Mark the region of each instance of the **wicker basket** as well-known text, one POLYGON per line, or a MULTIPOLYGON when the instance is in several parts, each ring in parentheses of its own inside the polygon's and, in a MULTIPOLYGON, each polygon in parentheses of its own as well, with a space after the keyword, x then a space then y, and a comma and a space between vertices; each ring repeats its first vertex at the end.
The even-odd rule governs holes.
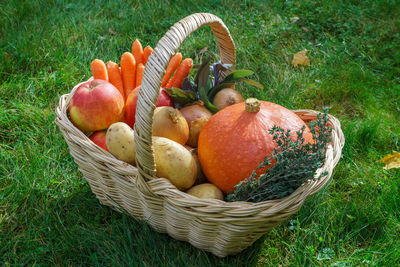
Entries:
MULTIPOLYGON (((328 183, 334 168, 340 158, 344 140, 339 121, 329 114, 329 123, 333 127, 332 140, 326 151, 325 164, 317 171, 317 175, 327 170, 328 175, 320 179, 305 184, 285 198, 258 203, 238 202, 227 203, 219 200, 199 199, 178 190, 166 179, 155 177, 154 160, 151 147, 151 132, 152 118, 162 78, 168 63, 186 37, 203 25, 209 25, 217 39, 222 63, 235 64, 235 50, 233 41, 227 28, 219 18, 211 14, 197 13, 184 18, 173 26, 158 43, 147 63, 144 72, 137 108, 135 130, 135 137, 137 168, 118 160, 109 153, 92 143, 89 138, 72 124, 68 116, 68 108, 71 98, 79 84, 73 88, 70 94, 63 95, 56 110, 56 121, 70 148, 70 152, 93 192, 103 204, 128 213, 137 219, 147 221, 157 232, 166 233, 176 239, 186 241, 198 248, 203 249, 221 257, 238 253, 249 246, 270 229, 287 218, 299 209, 307 197, 315 193, 328 183)), ((297 110, 293 111, 305 121, 315 120, 318 112, 310 110, 297 110)))

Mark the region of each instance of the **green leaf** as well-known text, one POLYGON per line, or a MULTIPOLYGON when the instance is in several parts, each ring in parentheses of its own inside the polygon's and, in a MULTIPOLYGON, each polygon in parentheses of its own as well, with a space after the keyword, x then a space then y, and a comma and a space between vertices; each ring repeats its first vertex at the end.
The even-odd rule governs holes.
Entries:
MULTIPOLYGON (((216 94, 221 90, 225 88, 231 88, 231 87, 235 82, 223 82, 214 87, 209 90, 208 94, 208 98, 212 101, 216 94)), ((240 78, 242 79, 238 79, 236 82, 240 82, 242 81, 248 84, 256 87, 262 90, 263 88, 264 90, 264 86, 258 82, 250 79, 244 78, 240 78)))
POLYGON ((264 86, 258 82, 257 81, 245 78, 243 78, 238 81, 242 81, 248 84, 256 87, 262 90, 264 89, 264 86))
POLYGON ((235 83, 231 82, 233 83, 224 82, 226 83, 221 83, 214 87, 210 89, 210 91, 208 93, 208 98, 212 101, 215 95, 221 90, 225 88, 229 88, 235 83))
POLYGON ((235 82, 243 78, 245 78, 254 74, 254 72, 250 70, 236 70, 232 72, 221 81, 221 83, 230 82, 235 82))
POLYGON ((199 96, 200 100, 204 102, 205 107, 213 113, 215 113, 219 111, 219 109, 212 104, 209 100, 208 98, 205 90, 204 87, 200 87, 202 88, 199 88, 199 96))
POLYGON ((186 91, 179 88, 164 88, 172 99, 174 103, 178 103, 179 105, 184 106, 186 105, 194 102, 198 100, 197 99, 196 94, 192 91, 186 91))
POLYGON ((206 83, 206 79, 207 80, 209 76, 210 68, 209 69, 211 59, 209 58, 203 62, 199 68, 194 81, 198 88, 200 88, 203 84, 205 88, 206 83))

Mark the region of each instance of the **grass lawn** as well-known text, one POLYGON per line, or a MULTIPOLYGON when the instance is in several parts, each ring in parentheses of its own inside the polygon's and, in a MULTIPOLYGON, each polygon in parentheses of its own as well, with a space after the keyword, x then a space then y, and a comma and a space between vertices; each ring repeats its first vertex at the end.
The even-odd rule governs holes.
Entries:
MULTIPOLYGON (((340 266, 400 266, 400 169, 384 170, 378 160, 395 150, 400 152, 400 5, 398 1, 311 1, 267 1, 168 1, 48 1, 1 1, 0 7, 0 265, 65 265, 216 266, 291 266, 295 265, 340 266), (121 54, 129 50, 134 39, 139 38, 144 45, 154 46, 173 23, 195 12, 210 12, 220 17, 230 30, 236 44, 238 68, 247 68, 255 71, 260 82, 266 86, 263 92, 244 86, 239 89, 246 95, 272 101, 292 109, 307 108, 317 110, 329 107, 330 113, 340 119, 346 140, 342 158, 334 172, 332 182, 323 190, 308 200, 299 212, 261 238, 251 247, 237 255, 221 259, 163 234, 158 234, 146 225, 100 204, 81 175, 54 120, 54 111, 61 95, 69 92, 75 84, 90 77, 89 63, 95 58, 118 62, 121 54), (294 69, 290 64, 293 54, 303 49, 310 50, 311 67, 294 69), (290 19, 297 16, 299 20, 293 24, 290 19)), ((200 50, 205 47, 216 52, 215 38, 207 27, 189 37, 180 49, 184 56, 191 57, 198 63, 200 50)))

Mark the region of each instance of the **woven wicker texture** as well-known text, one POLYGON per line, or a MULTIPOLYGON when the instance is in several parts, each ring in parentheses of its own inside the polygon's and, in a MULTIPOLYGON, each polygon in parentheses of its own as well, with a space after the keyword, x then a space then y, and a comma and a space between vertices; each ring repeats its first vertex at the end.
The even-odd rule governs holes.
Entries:
MULTIPOLYGON (((282 199, 257 203, 239 202, 228 203, 223 201, 210 199, 199 199, 178 190, 166 179, 155 177, 154 160, 151 147, 151 133, 152 117, 162 78, 168 63, 186 37, 203 25, 209 25, 217 38, 220 50, 221 62, 235 64, 234 44, 228 30, 220 19, 213 15, 200 13, 185 18, 174 25, 159 42, 149 59, 144 72, 137 108, 135 128, 135 136, 137 168, 118 160, 108 152, 95 145, 88 137, 73 125, 68 116, 68 109, 71 98, 80 83, 74 87, 70 94, 63 95, 56 110, 56 122, 60 129, 80 170, 98 199, 104 204, 125 212, 140 220, 144 220, 158 232, 167 233, 175 239, 186 241, 198 248, 206 250, 221 257, 238 253, 249 246, 267 231, 299 210, 306 198, 323 188, 330 180, 333 170, 340 158, 344 140, 339 121, 329 114, 329 122, 332 127, 332 142, 327 146, 325 164, 317 170, 316 176, 325 171, 329 174, 322 178, 305 184, 289 196, 282 199)), ((318 112, 310 110, 298 110, 294 112, 305 121, 315 120, 318 112)))

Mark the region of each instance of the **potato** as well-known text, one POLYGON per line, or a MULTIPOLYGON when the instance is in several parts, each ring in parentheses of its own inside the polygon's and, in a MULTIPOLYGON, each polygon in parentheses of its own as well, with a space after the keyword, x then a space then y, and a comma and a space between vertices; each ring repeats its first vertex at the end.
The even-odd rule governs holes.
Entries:
POLYGON ((166 138, 162 137, 153 137, 153 147, 156 169, 156 176, 166 178, 174 185, 180 190, 185 190, 191 187, 194 183, 196 179, 197 174, 197 170, 196 163, 191 153, 182 145, 176 142, 166 138))
POLYGON ((214 184, 208 183, 203 183, 205 184, 200 184, 193 187, 189 189, 186 193, 195 196, 199 198, 207 198, 223 200, 224 198, 222 191, 216 186, 214 184))
POLYGON ((133 129, 129 127, 126 123, 118 122, 111 125, 108 129, 106 135, 106 144, 111 154, 113 154, 116 158, 133 165, 135 165, 135 159, 136 157, 135 152, 134 137, 134 133, 133 129))

